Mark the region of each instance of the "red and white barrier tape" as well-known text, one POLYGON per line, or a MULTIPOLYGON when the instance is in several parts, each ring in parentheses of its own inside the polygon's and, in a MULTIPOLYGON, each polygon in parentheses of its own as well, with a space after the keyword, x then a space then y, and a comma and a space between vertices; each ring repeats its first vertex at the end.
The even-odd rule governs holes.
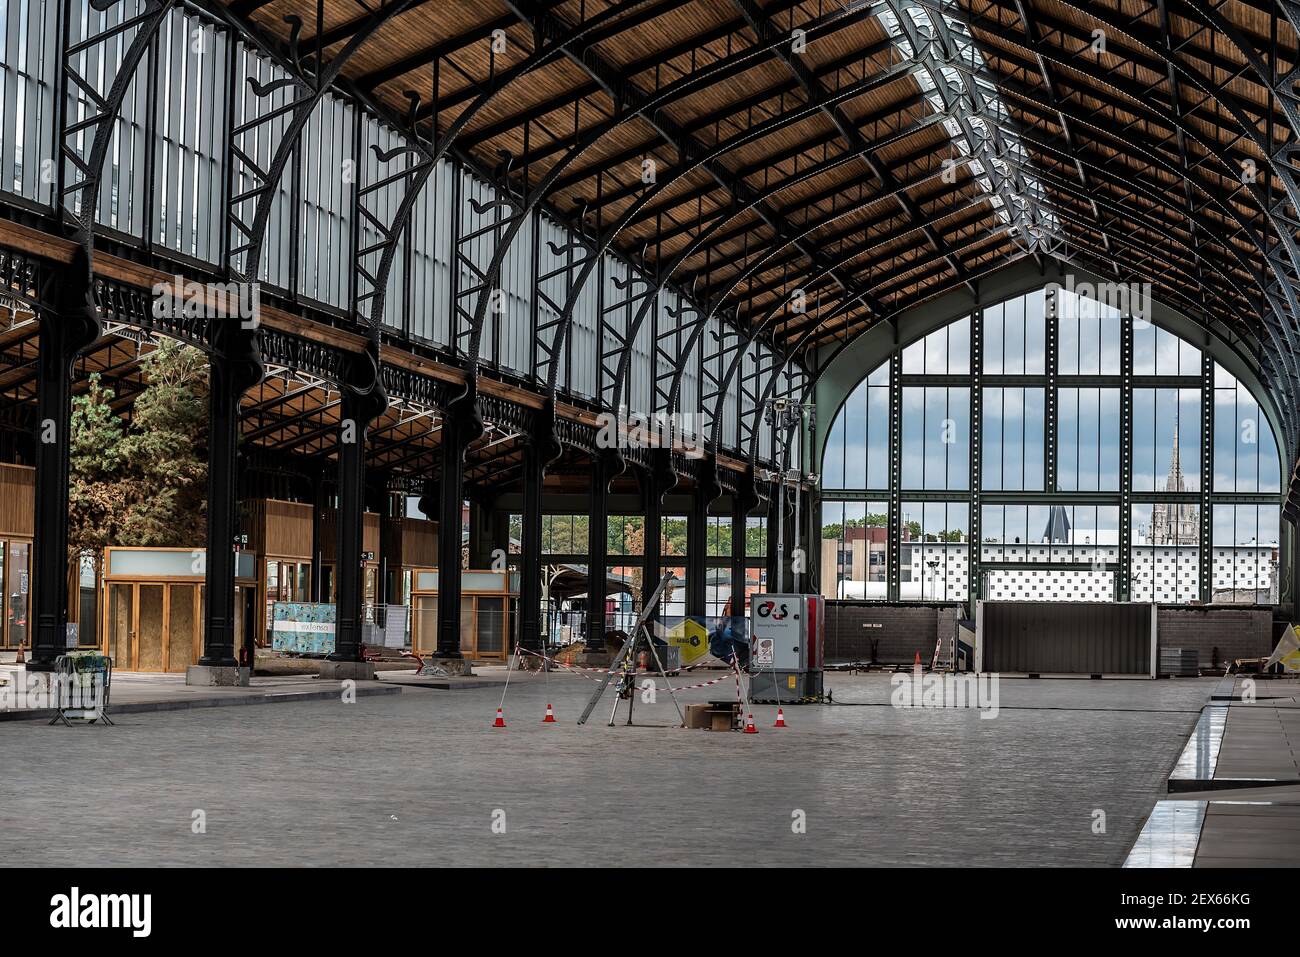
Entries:
MULTIPOLYGON (((590 669, 569 665, 536 652, 520 648, 519 653, 530 655, 550 662, 561 668, 593 681, 600 680, 581 672, 588 671, 597 672, 601 674, 617 674, 613 669, 590 669)), ((725 674, 705 682, 684 686, 670 686, 673 692, 698 689, 712 686, 728 679, 732 674, 725 674)), ((737 690, 739 701, 739 686, 737 690)))
POLYGON ((612 674, 616 673, 613 669, 587 668, 568 664, 530 650, 519 648, 519 652, 547 661, 559 668, 588 680, 597 681, 602 680, 584 672, 592 672, 598 675, 612 674))

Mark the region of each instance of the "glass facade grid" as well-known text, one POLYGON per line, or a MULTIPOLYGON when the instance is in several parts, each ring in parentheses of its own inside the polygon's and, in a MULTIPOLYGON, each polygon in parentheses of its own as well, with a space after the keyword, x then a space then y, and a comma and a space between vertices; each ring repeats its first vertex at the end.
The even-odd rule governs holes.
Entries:
POLYGON ((902 348, 896 367, 887 359, 869 372, 837 412, 827 433, 822 506, 821 591, 828 598, 845 600, 966 601, 974 598, 1274 603, 1278 601, 1281 466, 1273 429, 1248 388, 1217 363, 1211 377, 1200 348, 1167 330, 1066 288, 1049 287, 981 308, 902 348), (892 395, 900 412, 897 486, 891 488, 889 431, 892 395), (1131 488, 1120 488, 1126 451, 1131 457, 1131 488), (973 421, 971 389, 977 387, 980 402, 973 421), (972 470, 972 439, 978 438, 979 459, 972 470), (1132 360, 1125 360, 1123 345, 1131 336, 1132 360))

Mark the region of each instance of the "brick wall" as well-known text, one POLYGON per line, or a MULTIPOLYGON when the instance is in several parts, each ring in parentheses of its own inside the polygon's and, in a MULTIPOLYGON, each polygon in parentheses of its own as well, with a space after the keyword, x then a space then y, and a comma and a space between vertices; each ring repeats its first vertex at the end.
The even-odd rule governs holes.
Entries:
POLYGON ((1199 666, 1206 669, 1211 667, 1214 649, 1218 648, 1218 661, 1221 666, 1237 658, 1268 656, 1273 650, 1272 613, 1269 609, 1220 607, 1208 606, 1177 608, 1163 607, 1159 609, 1157 631, 1159 645, 1164 648, 1195 648, 1199 653, 1199 666))
POLYGON ((872 661, 872 643, 876 642, 876 660, 882 664, 911 664, 918 650, 927 665, 933 655, 936 639, 941 634, 946 638, 953 634, 956 622, 964 615, 964 605, 907 603, 899 604, 858 603, 828 600, 826 608, 826 660, 828 664, 856 661, 867 662, 872 661))

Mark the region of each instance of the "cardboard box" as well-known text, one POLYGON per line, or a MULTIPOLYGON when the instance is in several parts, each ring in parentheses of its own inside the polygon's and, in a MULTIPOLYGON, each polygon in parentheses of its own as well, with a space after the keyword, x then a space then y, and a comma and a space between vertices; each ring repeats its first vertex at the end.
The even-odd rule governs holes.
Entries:
POLYGON ((734 705, 724 708, 711 708, 709 713, 711 721, 710 730, 717 731, 732 731, 735 726, 738 708, 734 705))
POLYGON ((685 708, 686 725, 687 729, 708 729, 710 725, 709 706, 705 704, 687 704, 685 708))

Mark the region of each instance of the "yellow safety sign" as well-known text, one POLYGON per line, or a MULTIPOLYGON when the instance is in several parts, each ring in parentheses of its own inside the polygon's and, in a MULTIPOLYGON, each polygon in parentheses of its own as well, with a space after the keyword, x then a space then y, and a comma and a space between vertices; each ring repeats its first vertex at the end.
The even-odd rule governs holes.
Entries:
POLYGON ((708 653, 708 631, 704 624, 690 618, 686 618, 673 625, 668 634, 668 643, 680 648, 680 660, 682 665, 689 665, 708 653))

